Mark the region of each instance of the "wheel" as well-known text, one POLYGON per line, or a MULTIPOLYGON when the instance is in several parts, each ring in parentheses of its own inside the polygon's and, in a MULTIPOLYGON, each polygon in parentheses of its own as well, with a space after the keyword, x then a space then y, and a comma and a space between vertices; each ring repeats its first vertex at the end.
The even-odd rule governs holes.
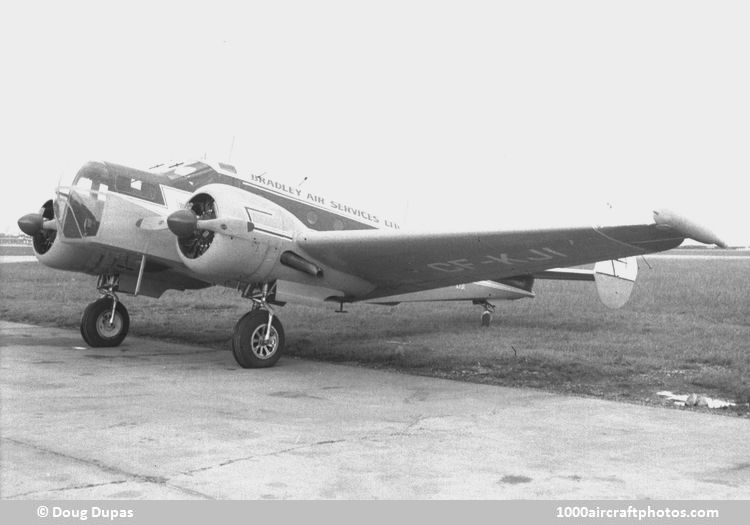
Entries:
POLYGON ((265 341, 269 312, 263 310, 254 310, 242 317, 237 323, 234 328, 232 343, 233 354, 238 364, 244 368, 263 368, 273 366, 279 359, 284 349, 285 339, 283 328, 278 318, 274 316, 272 321, 269 340, 265 341))
POLYGON ((485 327, 489 327, 491 322, 492 317, 490 312, 485 310, 482 314, 481 319, 481 326, 485 327))
POLYGON ((80 330, 84 340, 90 347, 111 347, 118 346, 126 337, 129 327, 129 315, 123 303, 117 302, 114 313, 114 318, 112 318, 112 307, 113 299, 106 297, 98 300, 88 305, 84 310, 81 321, 80 330))

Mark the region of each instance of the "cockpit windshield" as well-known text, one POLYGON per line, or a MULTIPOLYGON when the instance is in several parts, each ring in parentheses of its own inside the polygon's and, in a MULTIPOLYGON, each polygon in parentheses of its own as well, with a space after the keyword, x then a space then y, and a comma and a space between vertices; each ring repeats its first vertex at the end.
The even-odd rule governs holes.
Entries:
POLYGON ((71 184, 60 184, 55 202, 56 214, 62 221, 62 233, 69 238, 81 238, 97 236, 103 211, 107 201, 118 195, 133 198, 162 206, 166 205, 165 193, 162 187, 169 187, 192 193, 204 185, 217 182, 232 185, 240 185, 240 180, 226 174, 236 172, 232 166, 219 164, 218 170, 207 163, 198 162, 174 164, 160 171, 149 171, 130 168, 112 163, 96 162, 88 162, 75 175, 71 184))
POLYGON ((103 192, 112 192, 127 195, 162 205, 164 204, 164 198, 158 184, 166 182, 160 175, 113 164, 96 162, 90 162, 85 165, 77 173, 73 183, 73 187, 80 190, 87 190, 94 193, 103 192))
POLYGON ((131 196, 159 204, 164 204, 159 185, 171 187, 191 192, 209 183, 220 183, 232 185, 240 184, 236 178, 226 174, 236 174, 236 169, 231 165, 220 163, 216 167, 200 160, 188 163, 180 163, 167 166, 156 166, 148 171, 130 168, 111 163, 97 162, 88 162, 75 175, 71 184, 62 183, 61 187, 70 187, 93 192, 113 192, 131 196))

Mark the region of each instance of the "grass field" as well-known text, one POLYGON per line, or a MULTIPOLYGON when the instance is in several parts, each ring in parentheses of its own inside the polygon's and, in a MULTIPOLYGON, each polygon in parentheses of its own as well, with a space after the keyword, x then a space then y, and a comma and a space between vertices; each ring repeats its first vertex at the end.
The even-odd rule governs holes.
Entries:
POLYGON ((0 256, 14 256, 33 255, 33 249, 31 245, 0 245, 0 256))
MULTIPOLYGON (((679 393, 701 393, 746 404, 728 411, 748 417, 750 397, 750 260, 713 259, 705 260, 651 259, 652 270, 643 264, 631 301, 621 310, 611 311, 600 305, 592 283, 539 281, 535 288, 537 299, 499 303, 491 328, 479 328, 481 308, 461 303, 439 303, 390 307, 348 304, 349 314, 335 314, 332 307, 287 306, 280 310, 287 337, 287 355, 396 370, 401 372, 500 385, 519 386, 649 404, 665 403, 655 393, 663 389, 679 393)), ((188 293, 170 292, 160 299, 122 296, 131 314, 131 334, 228 349, 232 326, 249 306, 234 290, 215 288, 188 293)), ((97 297, 94 277, 51 270, 36 263, 0 265, 0 317, 5 320, 77 328, 83 307, 97 297)), ((705 253, 721 254, 716 249, 705 253)))

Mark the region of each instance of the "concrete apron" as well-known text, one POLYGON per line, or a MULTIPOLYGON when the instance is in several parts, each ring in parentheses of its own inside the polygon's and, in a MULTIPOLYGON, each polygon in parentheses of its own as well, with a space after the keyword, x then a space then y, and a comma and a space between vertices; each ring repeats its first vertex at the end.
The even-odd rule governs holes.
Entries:
POLYGON ((241 370, 228 352, 131 337, 116 349, 87 349, 76 331, 0 322, 1 414, 0 497, 39 499, 172 499, 195 498, 240 499, 426 499, 536 499, 628 498, 711 499, 747 498, 750 492, 750 420, 688 411, 648 407, 520 389, 480 385, 287 358, 268 370, 241 370))

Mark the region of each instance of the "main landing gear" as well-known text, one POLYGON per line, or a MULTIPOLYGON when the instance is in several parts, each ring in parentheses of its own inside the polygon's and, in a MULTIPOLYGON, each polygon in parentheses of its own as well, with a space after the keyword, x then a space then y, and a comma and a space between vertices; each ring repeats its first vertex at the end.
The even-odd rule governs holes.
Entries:
POLYGON ((491 323, 492 318, 492 314, 495 309, 495 305, 492 304, 486 301, 482 302, 475 303, 481 305, 484 309, 481 315, 481 327, 489 327, 491 323))
POLYGON ((235 360, 242 368, 263 368, 273 366, 278 360, 283 352, 285 345, 285 337, 283 328, 280 321, 267 301, 269 294, 269 285, 265 283, 259 288, 251 285, 243 291, 243 296, 250 299, 253 303, 253 309, 240 319, 234 327, 232 341, 232 349, 235 360))
MULTIPOLYGON (((281 323, 268 301, 269 296, 273 291, 273 287, 265 283, 261 285, 250 285, 243 292, 243 297, 250 299, 253 304, 252 310, 242 317, 234 327, 232 341, 232 350, 237 363, 244 368, 260 368, 271 367, 278 361, 285 347, 285 334, 281 323)), ((81 336, 90 347, 115 347, 122 343, 128 333, 130 321, 128 311, 116 295, 119 285, 119 275, 104 274, 99 276, 96 288, 103 297, 91 303, 84 309, 80 326, 81 336)))
POLYGON ((126 308, 119 300, 116 294, 119 282, 119 275, 100 275, 97 285, 98 292, 105 296, 87 305, 83 312, 80 328, 81 334, 85 342, 92 347, 111 347, 118 346, 126 337, 129 327, 129 315, 126 308))

